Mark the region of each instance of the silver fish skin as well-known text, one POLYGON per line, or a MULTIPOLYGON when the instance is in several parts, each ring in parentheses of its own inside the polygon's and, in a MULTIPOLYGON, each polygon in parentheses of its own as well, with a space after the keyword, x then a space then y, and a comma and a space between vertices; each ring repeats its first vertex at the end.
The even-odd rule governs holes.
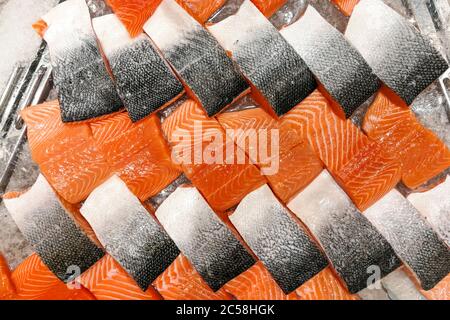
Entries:
POLYGON ((125 27, 113 13, 93 19, 93 26, 102 47, 104 54, 107 58, 116 83, 117 90, 132 121, 136 122, 150 115, 163 107, 168 105, 184 92, 183 86, 146 34, 142 34, 134 38, 130 37, 125 27))
POLYGON ((34 185, 25 193, 16 198, 4 199, 4 204, 27 241, 33 246, 36 252, 49 269, 60 279, 65 282, 73 280, 73 276, 80 276, 73 271, 83 273, 104 256, 104 251, 90 239, 77 223, 72 216, 61 203, 44 176, 40 175, 34 185))
POLYGON ((114 176, 92 192, 81 208, 81 212, 92 227, 98 238, 107 251, 124 269, 135 281, 144 292, 151 284, 175 259, 179 254, 179 250, 158 222, 151 215, 140 202, 137 197, 133 195, 124 182, 118 176, 114 176))
POLYGON ((150 37, 184 83, 203 107, 209 116, 213 116, 219 113, 248 90, 248 84, 228 55, 210 33, 173 0, 164 0, 144 26, 144 30, 150 37))
POLYGON ((156 216, 170 236, 206 282, 215 292, 225 284, 252 266, 256 261, 240 241, 226 225, 214 212, 196 188, 180 187, 162 203, 156 212, 156 216))
POLYGON ((355 111, 359 107, 379 90, 380 84, 378 79, 359 52, 345 39, 344 35, 330 25, 312 6, 308 6, 307 10, 300 20, 289 26, 281 30, 281 33, 303 59, 309 68, 335 101, 337 101, 348 119, 355 111))
POLYGON ((427 220, 433 227, 443 240, 446 242, 447 246, 450 246, 450 196, 449 198, 450 190, 450 176, 447 176, 445 181, 431 190, 426 192, 410 194, 407 198, 412 204, 427 220))
POLYGON ((57 89, 61 108, 62 121, 68 122, 82 121, 119 111, 123 106, 114 83, 109 74, 99 49, 96 37, 92 28, 89 11, 84 0, 67 0, 54 8, 42 18, 49 25, 43 37, 48 45, 52 64, 54 83, 57 89))
POLYGON ((422 215, 397 190, 393 190, 363 213, 369 220, 386 239, 391 245, 400 259, 411 269, 420 282, 423 289, 430 290, 435 286, 450 273, 450 252, 448 247, 422 215))
POLYGON ((268 186, 264 185, 244 198, 230 217, 232 223, 252 250, 264 264, 283 291, 288 294, 296 289, 328 266, 328 262, 316 244, 309 236, 304 228, 292 217, 290 212, 280 203, 268 186))
POLYGON ((421 33, 407 20, 380 0, 362 0, 354 9, 345 34, 347 38, 359 51, 381 81, 393 90, 410 106, 416 97, 444 73, 449 67, 445 59, 421 33))
POLYGON ((374 269, 378 271, 380 279, 399 267, 401 263, 392 248, 386 240, 364 216, 359 212, 350 199, 334 180, 329 172, 324 170, 319 177, 315 180, 302 192, 288 204, 288 208, 297 215, 308 228, 320 244, 332 266, 343 280, 351 293, 356 293, 369 286, 374 269))
POLYGON ((279 32, 250 1, 246 0, 235 15, 231 16, 217 24, 208 27, 209 30, 226 50, 232 52, 232 57, 242 72, 271 106, 277 116, 282 116, 306 98, 317 86, 316 80, 301 57, 287 41, 283 38, 279 32))

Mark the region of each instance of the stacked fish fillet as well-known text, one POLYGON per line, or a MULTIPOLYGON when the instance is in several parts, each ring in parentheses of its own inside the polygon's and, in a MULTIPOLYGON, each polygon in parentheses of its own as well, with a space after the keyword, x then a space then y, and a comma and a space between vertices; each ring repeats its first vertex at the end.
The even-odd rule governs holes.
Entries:
POLYGON ((4 194, 5 205, 28 241, 34 245, 36 252, 10 274, 6 262, 0 258, 0 299, 359 299, 358 292, 395 273, 406 274, 427 299, 450 299, 450 202, 450 179, 441 174, 450 167, 450 150, 431 131, 421 125, 408 106, 448 68, 447 62, 411 24, 379 0, 333 1, 351 18, 345 36, 335 29, 311 5, 295 23, 278 30, 267 19, 287 1, 244 0, 238 11, 214 25, 205 21, 227 1, 161 0, 107 1, 116 14, 91 19, 85 0, 67 0, 52 10, 34 26, 49 45, 58 100, 30 107, 21 113, 28 127, 28 141, 34 161, 39 164, 41 175, 29 190, 4 194), (245 146, 250 131, 279 132, 278 140, 269 139, 279 154, 261 154, 245 146), (360 129, 348 118, 374 95, 360 129), (221 163, 205 161, 204 149, 214 158, 230 149, 235 150, 232 161, 221 163), (423 190, 406 198, 395 188, 400 182, 411 190, 423 190), (182 134, 192 137, 199 133, 203 139, 179 141, 182 134), (440 180, 429 190, 422 186, 431 180, 440 180), (278 169, 271 173, 271 164, 278 163, 278 169), (198 162, 181 161, 187 158, 203 160, 198 162))

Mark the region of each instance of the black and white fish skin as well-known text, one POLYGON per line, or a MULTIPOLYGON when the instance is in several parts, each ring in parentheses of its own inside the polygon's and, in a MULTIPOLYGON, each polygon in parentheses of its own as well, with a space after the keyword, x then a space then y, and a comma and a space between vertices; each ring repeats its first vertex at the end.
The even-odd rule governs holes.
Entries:
POLYGON ((435 286, 450 273, 450 252, 448 246, 437 234, 426 220, 397 190, 393 190, 370 208, 363 213, 369 220, 386 239, 391 245, 400 259, 411 269, 419 280, 423 289, 430 290, 435 286))
POLYGON ((98 238, 107 251, 132 277, 144 292, 151 284, 175 259, 179 254, 179 250, 158 222, 151 215, 140 202, 137 197, 133 195, 124 182, 118 176, 112 176, 107 182, 95 189, 83 205, 81 212, 92 227, 98 238))
POLYGON ((236 66, 213 36, 173 0, 164 0, 144 26, 144 30, 150 37, 180 77, 204 108, 209 116, 213 116, 220 112, 248 90, 248 85, 236 66))
POLYGON ((36 252, 49 269, 60 279, 65 282, 73 280, 72 277, 79 275, 87 270, 105 255, 103 249, 96 245, 81 228, 67 210, 63 206, 47 181, 43 176, 39 175, 38 179, 30 189, 16 198, 4 199, 4 204, 27 241, 33 246, 36 252), (79 270, 80 274, 73 274, 79 270))
POLYGON ((226 50, 232 52, 233 58, 245 76, 259 91, 272 107, 277 116, 282 116, 298 104, 317 88, 317 84, 315 78, 303 60, 294 49, 281 35, 278 31, 250 1, 246 0, 242 5, 236 15, 231 16, 217 24, 208 27, 209 30, 226 50))
POLYGON ((115 15, 112 14, 93 19, 93 26, 102 47, 104 53, 107 58, 116 83, 117 90, 132 121, 136 122, 146 117, 172 102, 184 92, 183 86, 174 73, 147 36, 142 34, 135 38, 130 37, 125 27, 115 15))
POLYGON ((220 218, 216 215, 197 189, 180 187, 162 203, 156 212, 156 216, 170 236, 210 287, 215 291, 219 290, 222 286, 249 268, 256 262, 253 257, 220 218))
POLYGON ((318 241, 338 275, 343 279, 351 293, 356 293, 364 289, 371 284, 372 269, 378 269, 382 278, 399 267, 401 263, 390 245, 368 220, 357 209, 346 194, 337 184, 326 170, 307 187, 307 188, 288 204, 288 208, 296 214, 309 229, 318 241))
POLYGON ((47 23, 48 27, 44 35, 44 40, 48 43, 53 71, 54 83, 57 89, 61 107, 62 121, 67 122, 72 122, 86 120, 115 112, 122 108, 122 104, 113 81, 108 72, 98 47, 97 40, 93 31, 88 8, 84 0, 67 0, 50 11, 43 19, 47 23))
POLYGON ((230 218, 231 221, 249 246, 262 262, 285 293, 289 294, 328 266, 328 262, 318 247, 299 223, 295 221, 291 214, 278 200, 266 184, 244 198, 230 218))
POLYGON ((412 204, 427 220, 433 227, 443 240, 446 242, 447 246, 450 246, 450 176, 447 176, 445 181, 431 190, 421 193, 412 193, 407 198, 412 204))
POLYGON ((355 111, 359 107, 373 95, 377 92, 380 87, 380 82, 369 66, 361 55, 345 38, 341 33, 330 25, 312 6, 308 6, 307 10, 300 20, 289 26, 279 31, 298 53, 306 63, 309 68, 336 102, 340 104, 347 118, 351 116, 355 111))
POLYGON ((425 37, 408 21, 380 0, 362 0, 355 8, 350 20, 345 34, 347 38, 359 51, 381 81, 393 90, 410 106, 416 97, 444 73, 449 67, 446 61, 425 37))

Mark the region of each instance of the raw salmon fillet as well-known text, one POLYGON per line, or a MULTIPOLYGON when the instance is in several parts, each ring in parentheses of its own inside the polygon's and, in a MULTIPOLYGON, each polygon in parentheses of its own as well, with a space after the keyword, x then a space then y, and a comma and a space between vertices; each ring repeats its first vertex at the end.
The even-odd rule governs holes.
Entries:
POLYGON ((163 0, 106 0, 107 3, 112 9, 117 16, 122 22, 125 26, 132 37, 135 37, 142 33, 142 28, 145 23, 148 19, 151 16, 162 1, 163 0))
POLYGON ((224 160, 227 148, 235 148, 235 144, 226 141, 226 134, 216 119, 208 117, 201 106, 192 100, 186 100, 163 122, 162 129, 172 148, 172 152, 176 158, 180 158, 180 152, 189 153, 192 162, 197 159, 201 163, 187 163, 181 164, 186 175, 201 192, 213 209, 223 211, 236 205, 246 195, 266 182, 257 167, 250 163, 248 158, 244 158, 244 164, 238 164, 236 159, 231 159, 231 164, 213 161, 209 164, 202 160, 202 153, 224 160), (200 137, 194 140, 195 135, 200 137))
POLYGON ((412 112, 404 102, 387 88, 383 88, 379 93, 367 113, 362 127, 369 137, 377 141, 386 150, 397 157, 403 166, 402 173, 402 180, 407 187, 414 189, 425 183, 443 171, 450 167, 450 151, 445 145, 435 134, 421 125, 412 112))
POLYGON ((158 193, 179 176, 180 172, 178 168, 172 164, 168 147, 160 130, 160 123, 158 117, 155 115, 133 124, 126 113, 118 113, 94 122, 90 124, 94 137, 98 144, 101 151, 111 168, 127 185, 136 196, 143 201, 158 193))
POLYGON ((332 2, 336 4, 341 11, 343 13, 347 16, 351 16, 352 13, 354 8, 359 2, 361 0, 332 0, 332 2))
POLYGON ((95 297, 87 290, 82 286, 76 288, 76 284, 71 284, 73 285, 72 289, 56 277, 46 266, 36 254, 33 254, 17 267, 12 274, 12 279, 17 289, 17 295, 14 299, 25 300, 95 300, 95 297))
POLYGON ((154 283, 154 285, 158 292, 167 300, 229 300, 233 297, 222 289, 217 292, 213 292, 197 272, 192 266, 186 257, 180 255, 172 264, 154 283))
POLYGON ((48 26, 46 22, 42 19, 41 19, 33 23, 32 27, 41 38, 43 38, 46 30, 47 30, 48 26))
POLYGON ((226 284, 221 291, 224 291, 230 294, 235 298, 239 300, 298 300, 298 297, 295 292, 287 295, 280 288, 267 270, 260 261, 256 263, 256 264, 243 273, 226 284))
POLYGON ((238 147, 243 147, 250 159, 260 168, 266 168, 272 163, 279 160, 278 170, 272 174, 267 174, 266 177, 271 187, 277 196, 284 202, 286 202, 310 183, 323 170, 323 164, 313 151, 306 140, 306 136, 298 136, 297 133, 273 118, 261 108, 254 108, 233 112, 227 112, 219 115, 217 118, 220 124, 227 130, 238 130, 233 132, 238 133, 235 139, 238 147), (267 141, 268 151, 264 154, 250 145, 246 134, 252 130, 259 132, 267 130, 267 141), (276 150, 270 150, 269 148, 272 144, 270 130, 278 130, 279 140, 274 142, 279 146, 276 150), (279 159, 276 158, 279 152, 279 159))
MULTIPOLYGON (((125 26, 132 37, 138 36, 142 31, 143 26, 145 23, 152 15, 163 0, 107 0, 108 5, 112 8, 115 13, 125 26)), ((226 0, 176 0, 178 4, 191 14, 194 18, 202 24, 206 22, 213 13, 223 6, 226 0)))
POLYGON ((287 0, 251 0, 254 4, 266 17, 270 17, 277 11, 285 4, 286 4, 287 0))
POLYGON ((28 140, 33 160, 38 164, 42 173, 61 197, 71 203, 77 203, 87 198, 91 191, 107 179, 110 174, 109 166, 105 158, 98 148, 87 123, 62 123, 61 114, 58 101, 53 101, 39 105, 26 108, 21 114, 27 126, 28 140))
POLYGON ((296 290, 296 294, 298 295, 300 300, 359 300, 358 296, 354 294, 350 294, 347 289, 343 286, 334 273, 330 267, 320 273, 296 290))
POLYGON ((381 198, 400 181, 401 165, 396 158, 375 142, 371 140, 349 120, 345 120, 336 115, 331 108, 330 102, 317 90, 282 118, 281 122, 283 126, 295 132, 300 136, 306 136, 310 145, 326 166, 356 204, 358 208, 362 211, 381 198))
POLYGON ((9 300, 14 298, 16 294, 14 284, 12 283, 11 276, 8 264, 7 263, 3 256, 0 253, 0 300, 9 300))
POLYGON ((106 255, 89 270, 82 275, 79 280, 83 286, 87 288, 98 300, 159 300, 162 298, 155 289, 150 286, 145 292, 140 289, 135 282, 120 266, 110 255, 106 255))

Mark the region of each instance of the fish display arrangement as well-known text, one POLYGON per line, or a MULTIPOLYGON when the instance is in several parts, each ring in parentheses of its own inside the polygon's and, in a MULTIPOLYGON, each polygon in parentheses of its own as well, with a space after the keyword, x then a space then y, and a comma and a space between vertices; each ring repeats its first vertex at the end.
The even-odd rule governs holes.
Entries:
POLYGON ((297 20, 278 30, 268 18, 289 5, 289 0, 245 0, 218 21, 227 0, 106 0, 114 13, 91 18, 85 0, 66 0, 32 26, 48 45, 58 99, 26 108, 20 113, 27 127, 27 136, 32 158, 42 172, 31 189, 7 192, 1 199, 35 252, 12 271, 0 255, 0 299, 151 300, 358 300, 379 281, 392 289, 396 280, 407 281, 421 298, 450 300, 450 176, 450 150, 438 136, 420 122, 409 105, 449 68, 445 59, 412 24, 380 0, 331 1, 350 21, 344 35, 314 6, 308 5, 297 20), (366 105, 360 126, 352 122, 352 115, 366 105), (402 195, 400 184, 410 192, 402 195))

